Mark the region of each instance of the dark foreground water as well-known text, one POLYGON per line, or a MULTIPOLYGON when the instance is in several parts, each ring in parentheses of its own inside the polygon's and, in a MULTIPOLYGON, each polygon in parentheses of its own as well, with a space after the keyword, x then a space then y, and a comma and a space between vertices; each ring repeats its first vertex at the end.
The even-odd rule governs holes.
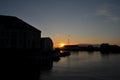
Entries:
POLYGON ((87 53, 89 52, 71 52, 71 55, 67 57, 62 57, 59 62, 54 62, 52 70, 46 71, 48 70, 44 71, 41 71, 40 78, 40 80, 120 80, 120 54, 102 54, 99 52, 87 53))

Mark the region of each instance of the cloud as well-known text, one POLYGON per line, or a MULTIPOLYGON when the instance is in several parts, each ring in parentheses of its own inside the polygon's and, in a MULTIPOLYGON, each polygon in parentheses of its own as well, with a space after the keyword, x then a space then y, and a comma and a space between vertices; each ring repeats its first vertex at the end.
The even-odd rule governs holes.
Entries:
POLYGON ((120 22, 120 6, 111 4, 104 4, 100 6, 99 7, 96 12, 96 13, 98 16, 102 16, 106 18, 106 20, 104 21, 111 22, 120 22))
POLYGON ((97 15, 104 16, 111 16, 110 8, 106 5, 104 5, 100 6, 100 7, 97 11, 97 15))

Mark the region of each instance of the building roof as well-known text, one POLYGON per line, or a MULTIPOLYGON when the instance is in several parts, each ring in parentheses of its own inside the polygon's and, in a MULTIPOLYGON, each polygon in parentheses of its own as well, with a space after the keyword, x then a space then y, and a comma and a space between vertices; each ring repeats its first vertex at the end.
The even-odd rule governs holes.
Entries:
MULTIPOLYGON (((20 19, 14 16, 12 16, 0 15, 0 25, 6 25, 4 27, 4 28, 13 29, 13 28, 16 29, 26 29, 34 31, 41 32, 41 31, 32 26, 20 19)), ((2 26, 0 26, 0 27, 1 27, 2 26)))

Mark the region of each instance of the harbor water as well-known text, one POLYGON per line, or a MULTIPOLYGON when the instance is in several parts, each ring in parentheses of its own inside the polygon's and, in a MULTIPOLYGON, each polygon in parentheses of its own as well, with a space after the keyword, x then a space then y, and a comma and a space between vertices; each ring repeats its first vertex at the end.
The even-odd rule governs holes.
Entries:
POLYGON ((116 53, 103 54, 99 52, 71 52, 71 55, 66 57, 61 57, 61 58, 58 62, 54 62, 53 64, 53 68, 50 70, 48 70, 44 71, 44 70, 40 72, 40 80, 120 80, 120 53, 116 54, 116 53))

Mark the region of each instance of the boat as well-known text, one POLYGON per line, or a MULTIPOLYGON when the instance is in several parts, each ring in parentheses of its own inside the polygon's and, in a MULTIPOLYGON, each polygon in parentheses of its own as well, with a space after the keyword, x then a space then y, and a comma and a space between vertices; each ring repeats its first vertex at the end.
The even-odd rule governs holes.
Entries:
POLYGON ((63 57, 71 55, 70 54, 70 52, 68 51, 61 51, 60 53, 60 57, 63 57))

